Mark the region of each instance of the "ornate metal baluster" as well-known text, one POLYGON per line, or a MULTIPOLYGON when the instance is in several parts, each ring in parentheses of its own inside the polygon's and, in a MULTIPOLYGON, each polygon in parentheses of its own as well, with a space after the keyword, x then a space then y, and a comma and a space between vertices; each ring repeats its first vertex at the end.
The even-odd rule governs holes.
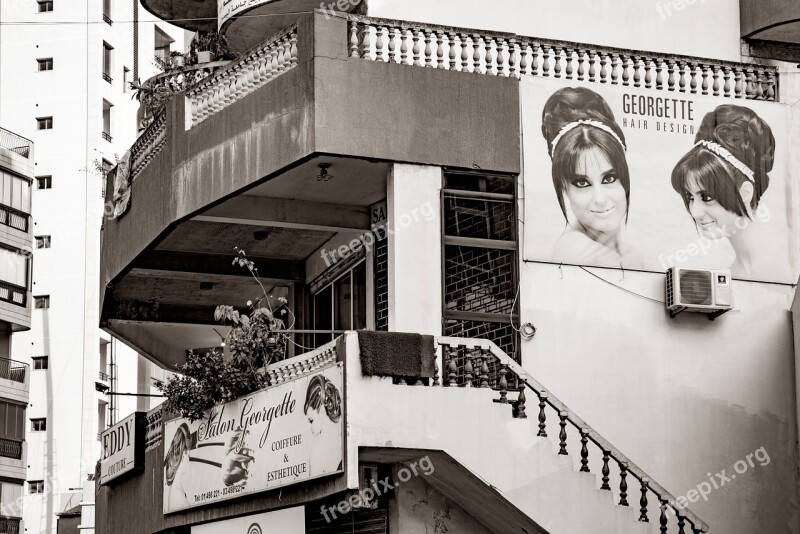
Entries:
POLYGON ((457 376, 458 372, 457 365, 458 352, 457 348, 452 348, 449 352, 449 377, 448 386, 453 387, 458 387, 457 376))
POLYGON ((547 398, 548 396, 547 392, 543 391, 538 393, 539 401, 539 412, 538 419, 539 423, 538 426, 539 430, 536 436, 543 437, 547 437, 546 426, 546 413, 545 411, 547 398))
POLYGON ((685 518, 682 511, 678 511, 677 515, 678 517, 677 523, 679 529, 678 534, 685 534, 685 518))
POLYGON ((581 438, 581 450, 580 454, 581 458, 581 465, 580 472, 590 472, 588 465, 588 446, 587 448, 589 431, 587 428, 583 428, 580 430, 581 438))
POLYGON ((519 394, 518 398, 517 415, 517 419, 527 419, 526 409, 526 405, 525 384, 523 380, 519 380, 518 386, 519 394))
POLYGON ((667 504, 667 500, 661 500, 660 505, 660 515, 659 519, 660 529, 660 534, 667 534, 668 531, 667 526, 668 522, 666 512, 667 504))
POLYGON ((626 479, 627 475, 628 466, 627 462, 619 462, 620 470, 620 500, 619 505, 624 506, 629 506, 627 499, 627 491, 628 487, 626 479))
POLYGON ((610 479, 609 476, 610 472, 609 463, 609 452, 604 450, 603 451, 603 466, 601 471, 602 475, 602 481, 601 490, 611 490, 609 483, 610 479))
POLYGON ((469 388, 473 387, 473 367, 471 361, 472 359, 470 354, 465 353, 465 364, 464 371, 465 375, 464 380, 462 387, 466 387, 469 388))
POLYGON ((499 403, 504 404, 508 404, 507 393, 508 386, 507 377, 507 364, 503 363, 502 362, 500 372, 500 377, 499 381, 500 395, 499 403))
POLYGON ((479 357, 481 362, 480 371, 480 388, 489 388, 488 372, 489 374, 488 362, 488 358, 484 353, 479 357))
POLYGON ((566 433, 567 417, 567 411, 559 411, 559 417, 560 421, 559 444, 560 448, 558 454, 561 455, 567 455, 568 453, 566 449, 567 431, 566 433))
POLYGON ((641 481, 640 513, 639 522, 650 522, 647 514, 648 510, 648 504, 647 493, 649 484, 649 480, 647 477, 643 477, 641 481))

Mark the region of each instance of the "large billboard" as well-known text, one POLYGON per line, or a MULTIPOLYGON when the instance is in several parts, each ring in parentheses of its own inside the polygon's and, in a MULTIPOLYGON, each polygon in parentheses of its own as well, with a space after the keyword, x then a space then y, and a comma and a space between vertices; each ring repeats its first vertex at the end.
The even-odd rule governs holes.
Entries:
POLYGON ((533 261, 663 272, 673 265, 692 268, 731 268, 734 278, 794 284, 797 279, 798 236, 795 231, 797 214, 792 208, 797 192, 789 176, 789 141, 790 107, 779 103, 751 101, 563 79, 524 77, 521 83, 525 207, 524 230, 524 259, 533 261))
POLYGON ((167 513, 265 491, 320 477, 343 472, 344 466, 342 364, 338 363, 320 372, 269 388, 216 407, 204 419, 193 422, 179 418, 165 423, 164 493, 163 510, 167 513))

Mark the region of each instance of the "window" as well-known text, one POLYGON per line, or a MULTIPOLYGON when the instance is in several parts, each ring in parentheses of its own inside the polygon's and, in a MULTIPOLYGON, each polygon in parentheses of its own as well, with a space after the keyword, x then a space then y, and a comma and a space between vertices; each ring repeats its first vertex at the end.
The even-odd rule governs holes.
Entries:
POLYGON ((37 59, 38 71, 49 71, 53 70, 53 58, 41 58, 37 59))
POLYGON ((130 81, 130 71, 127 67, 123 67, 123 92, 128 92, 129 88, 130 81))
POLYGON ((31 431, 35 432, 46 431, 46 418, 30 418, 31 424, 31 431))
POLYGON ((50 298, 49 294, 44 296, 34 296, 34 309, 48 309, 50 306, 50 298))
MULTIPOLYGON (((0 204, 14 209, 25 214, 29 214, 31 210, 31 187, 32 183, 26 179, 4 171, 0 171, 0 204)), ((5 221, 7 225, 13 226, 27 232, 27 216, 24 222, 14 219, 9 219, 5 221)), ((18 217, 19 215, 13 214, 18 217)))
POLYGON ((107 43, 103 41, 103 79, 110 83, 113 81, 111 74, 113 71, 112 63, 113 47, 107 43))
POLYGON ((444 298, 443 306, 444 332, 446 336, 489 339, 494 342, 511 357, 519 361, 519 335, 514 325, 518 318, 519 301, 516 297, 518 288, 515 177, 465 173, 447 173, 445 177, 445 186, 442 199, 444 256, 443 266, 444 298))
POLYGON ((44 235, 42 236, 35 236, 36 245, 37 249, 51 248, 51 235, 44 235))
POLYGON ((28 481, 29 494, 44 494, 44 481, 28 481))
POLYGON ((366 263, 362 261, 355 266, 338 276, 332 281, 321 287, 313 296, 313 330, 330 331, 332 333, 316 334, 314 342, 317 347, 334 339, 336 332, 366 328, 366 263))
POLYGON ((37 189, 50 189, 52 186, 52 178, 51 174, 46 176, 42 176, 36 177, 37 189))
POLYGON ((37 130, 47 130, 53 128, 53 116, 47 117, 40 117, 36 118, 37 122, 37 130))
POLYGON ((111 142, 112 138, 110 130, 111 130, 111 112, 112 104, 103 99, 103 126, 102 137, 107 141, 111 142))
POLYGON ((4 400, 0 402, 0 437, 16 441, 23 441, 25 436, 25 430, 24 426, 25 418, 25 405, 17 404, 4 400))
POLYGON ((33 367, 34 370, 44 370, 48 369, 49 364, 49 360, 48 356, 38 356, 36 357, 32 357, 33 367))
MULTIPOLYGON (((0 280, 18 287, 28 289, 28 256, 6 248, 0 247, 0 280)), ((5 298, 4 290, 0 290, 0 299, 5 298)))
POLYGON ((51 0, 38 0, 38 13, 49 12, 53 11, 54 2, 51 0))

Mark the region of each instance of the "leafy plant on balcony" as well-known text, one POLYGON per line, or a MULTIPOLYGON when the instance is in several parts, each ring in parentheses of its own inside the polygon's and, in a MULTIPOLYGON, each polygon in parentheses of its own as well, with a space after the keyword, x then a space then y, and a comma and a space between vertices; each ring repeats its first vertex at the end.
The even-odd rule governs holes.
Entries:
POLYGON ((225 304, 217 307, 213 315, 216 321, 231 327, 223 345, 226 350, 215 348, 205 351, 190 351, 184 364, 178 368, 179 373, 164 381, 155 381, 155 387, 167 397, 163 408, 170 412, 176 412, 192 421, 203 418, 206 412, 217 404, 230 401, 268 386, 270 381, 266 371, 268 365, 285 357, 287 321, 293 316, 284 297, 275 299, 268 294, 260 280, 256 266, 247 257, 244 251, 237 248, 233 264, 248 270, 260 287, 262 293, 256 300, 247 302, 245 312, 225 304), (272 306, 273 299, 277 304, 276 308, 272 306))

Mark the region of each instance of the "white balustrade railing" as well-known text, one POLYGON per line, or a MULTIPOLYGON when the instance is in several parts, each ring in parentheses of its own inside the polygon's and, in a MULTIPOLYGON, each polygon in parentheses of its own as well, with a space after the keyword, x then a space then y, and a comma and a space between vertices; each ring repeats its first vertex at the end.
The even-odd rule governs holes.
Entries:
POLYGON ((195 126, 212 115, 239 99, 253 92, 275 78, 295 67, 298 62, 297 39, 297 25, 293 26, 272 38, 263 42, 242 55, 238 61, 233 62, 213 75, 205 79, 187 92, 187 96, 191 126, 195 126))
POLYGON ((417 23, 370 18, 357 15, 348 15, 349 22, 348 33, 350 57, 375 61, 507 77, 535 76, 570 79, 741 99, 777 101, 778 72, 776 67, 751 63, 737 63, 700 58, 621 49, 561 41, 550 41, 511 34, 493 33, 477 30, 426 25, 417 23))
POLYGON ((131 148, 131 153, 130 180, 132 181, 162 149, 166 142, 166 114, 162 111, 138 138, 131 148))

